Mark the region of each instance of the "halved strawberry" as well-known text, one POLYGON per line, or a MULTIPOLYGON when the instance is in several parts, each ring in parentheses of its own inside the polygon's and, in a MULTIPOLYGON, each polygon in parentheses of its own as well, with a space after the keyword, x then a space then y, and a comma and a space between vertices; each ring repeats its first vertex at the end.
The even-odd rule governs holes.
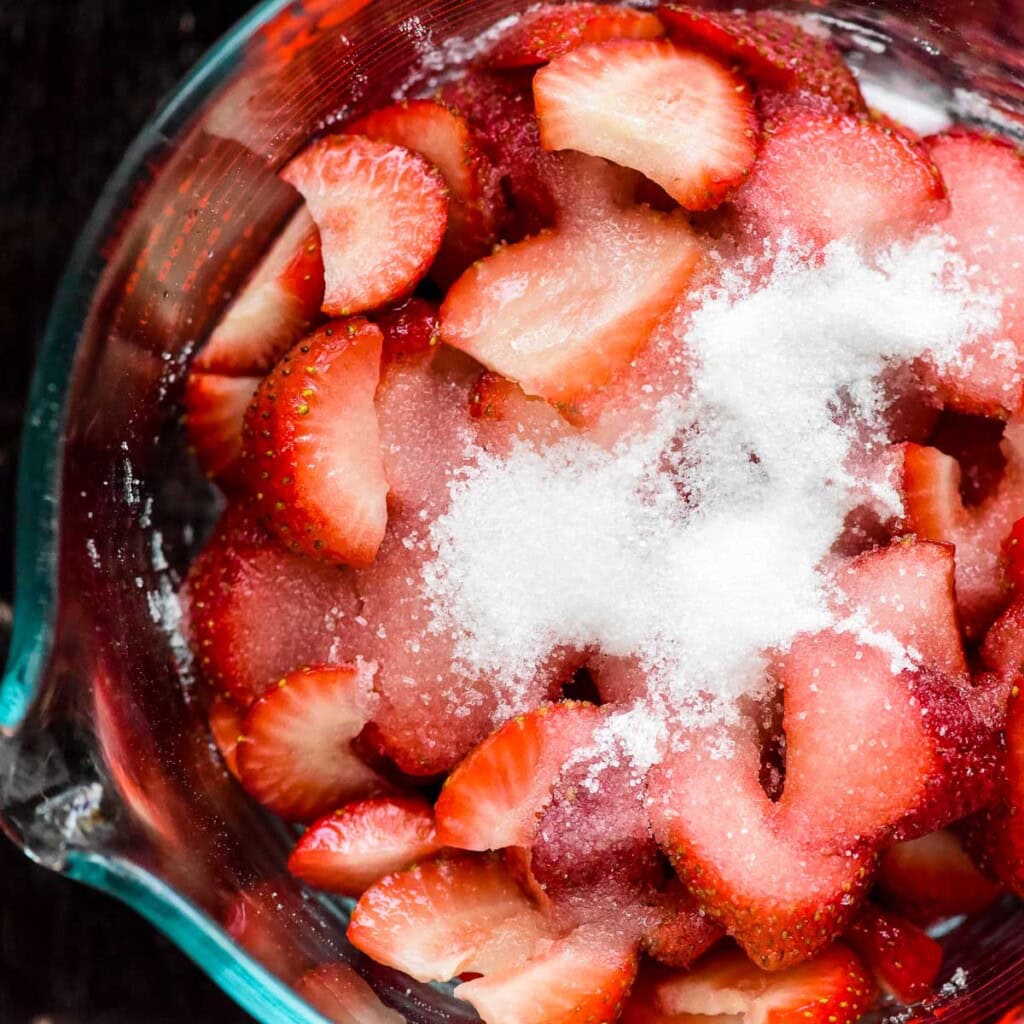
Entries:
POLYGON ((573 429, 551 404, 543 400, 527 396, 517 384, 491 371, 484 371, 477 379, 470 393, 469 415, 475 423, 480 444, 485 450, 498 454, 506 454, 515 443, 522 442, 543 446, 574 433, 573 429))
POLYGON ((496 229, 503 215, 498 173, 478 144, 466 119, 455 110, 432 100, 422 99, 407 101, 377 110, 351 124, 347 130, 375 140, 405 147, 424 156, 441 172, 449 191, 448 223, 444 241, 430 273, 442 286, 447 287, 476 259, 488 252, 496 239, 496 229))
POLYGON ((837 944, 807 962, 776 973, 769 973, 752 964, 741 952, 729 951, 714 955, 691 972, 668 978, 657 985, 658 1001, 662 1010, 670 1014, 698 1014, 708 1021, 741 1019, 746 1024, 855 1024, 875 1000, 876 991, 863 964, 847 947, 837 944))
POLYGON ((347 934, 353 945, 379 962, 405 972, 420 981, 445 981, 467 972, 485 974, 521 964, 534 953, 539 943, 551 935, 547 922, 518 887, 497 857, 464 854, 434 860, 383 878, 365 892, 353 911, 347 934))
POLYGON ((440 342, 440 329, 437 305, 428 300, 414 297, 374 314, 373 321, 381 330, 383 337, 382 362, 387 363, 417 357, 432 352, 440 342))
POLYGON ((725 936, 720 925, 701 910, 698 904, 677 879, 672 879, 658 903, 653 923, 649 925, 643 936, 643 949, 652 958, 664 964, 686 969, 725 936))
POLYGON ((291 879, 278 880, 266 879, 238 891, 227 903, 221 918, 225 930, 241 947, 275 975, 290 984, 314 962, 311 946, 315 943, 307 934, 301 899, 291 879))
POLYGON ((442 177, 425 159, 405 148, 350 135, 334 135, 314 141, 282 171, 282 177, 302 194, 321 236, 325 281, 323 309, 329 316, 346 316, 378 307, 407 295, 427 272, 441 244, 448 218, 447 190, 442 177))
POLYGON ((490 369, 520 384, 525 392, 555 401, 570 401, 607 382, 642 347, 662 312, 671 307, 690 279, 700 256, 700 244, 684 219, 639 207, 627 210, 610 208, 594 221, 527 239, 474 264, 451 289, 442 307, 442 336, 446 342, 472 355, 490 369))
POLYGON ((873 974, 880 988, 906 1005, 920 1001, 932 993, 934 983, 941 966, 943 953, 940 944, 911 923, 895 914, 883 913, 869 904, 847 930, 846 940, 873 974))
POLYGON ((920 925, 926 926, 948 917, 979 912, 989 906, 999 895, 1001 889, 979 872, 966 853, 958 836, 951 831, 936 831, 916 839, 894 844, 881 855, 877 883, 882 902, 920 925))
POLYGON ((855 113, 866 109, 855 77, 832 42, 818 34, 811 34, 786 15, 772 11, 731 11, 702 9, 670 2, 659 5, 658 14, 675 40, 712 54, 730 65, 737 64, 758 86, 825 97, 841 112, 855 113))
POLYGON ((395 1010, 384 1005, 369 984, 348 964, 339 962, 319 966, 303 974, 294 985, 295 992, 321 1014, 337 1024, 405 1024, 405 1018, 395 1010))
POLYGON ((432 806, 420 796, 382 796, 352 803, 314 823, 304 832, 289 858, 288 867, 291 872, 317 888, 357 898, 372 884, 384 876, 409 867, 437 852, 441 847, 436 838, 432 806))
POLYGON ((217 695, 211 702, 208 715, 210 729, 213 740, 229 772, 238 779, 237 747, 242 731, 244 715, 232 701, 223 696, 217 695))
POLYGON ((758 153, 759 127, 749 91, 744 82, 716 60, 663 41, 618 41, 584 46, 559 58, 535 74, 534 89, 542 146, 550 150, 575 149, 638 170, 663 187, 680 204, 695 211, 716 207, 749 172, 758 153))
POLYGON ((563 5, 543 5, 528 11, 498 39, 490 50, 480 59, 487 66, 504 69, 535 66, 546 63, 586 43, 596 43, 618 38, 633 39, 652 39, 664 35, 665 27, 655 15, 623 6, 592 3, 571 3, 563 5))
POLYGON ((246 411, 261 381, 262 376, 232 376, 207 372, 193 367, 187 377, 184 396, 185 421, 191 443, 201 467, 207 475, 227 487, 237 487, 241 478, 240 468, 243 424, 246 411))
POLYGON ((455 995, 471 1004, 485 1024, 581 1024, 616 1021, 636 975, 638 963, 634 947, 599 926, 581 926, 520 966, 514 966, 458 986, 455 995))
POLYGON ((295 213, 245 284, 196 357, 192 368, 208 374, 236 377, 255 377, 265 375, 279 358, 313 327, 319 316, 324 293, 324 271, 318 229, 305 206, 295 213))
POLYGON ((311 668, 290 673, 253 704, 245 717, 238 747, 238 765, 242 783, 251 796, 280 816, 294 821, 308 821, 345 802, 389 787, 352 751, 351 742, 366 724, 377 702, 372 687, 373 667, 364 665, 349 667, 311 668))
POLYGON ((510 720, 479 745, 449 776, 435 806, 438 840, 445 844, 465 849, 482 850, 531 845, 537 816, 551 797, 551 789, 566 759, 575 749, 587 745, 602 716, 595 706, 570 701, 548 706, 510 720))
POLYGON ((387 525, 387 489, 374 398, 380 375, 382 335, 378 327, 362 319, 332 322, 298 344, 262 383, 245 417, 243 469, 262 521, 291 549, 321 559, 356 565, 370 564, 379 548, 387 525))

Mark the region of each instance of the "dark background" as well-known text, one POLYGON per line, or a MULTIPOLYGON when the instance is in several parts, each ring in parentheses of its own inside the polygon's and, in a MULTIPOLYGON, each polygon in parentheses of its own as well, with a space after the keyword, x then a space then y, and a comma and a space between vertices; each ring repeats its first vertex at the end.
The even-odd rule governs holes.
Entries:
MULTIPOLYGON (((29 372, 56 284, 72 243, 120 155, 157 104, 207 47, 253 4, 249 0, 0 0, 0 433, 0 599, 10 598, 13 539, 12 498, 18 433, 29 372)), ((0 1024, 242 1024, 249 1019, 163 938, 120 904, 33 866, 0 836, 0 1024)))

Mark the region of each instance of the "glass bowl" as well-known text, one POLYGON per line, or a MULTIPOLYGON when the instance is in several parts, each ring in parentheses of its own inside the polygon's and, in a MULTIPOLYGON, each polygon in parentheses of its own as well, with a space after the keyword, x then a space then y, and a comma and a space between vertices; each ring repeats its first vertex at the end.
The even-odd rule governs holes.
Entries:
MULTIPOLYGON (((420 985, 359 955, 343 938, 349 903, 310 892, 286 875, 290 831, 251 803, 224 770, 209 738, 179 620, 176 586, 217 510, 217 498, 195 467, 179 425, 182 371, 296 199, 275 173, 312 135, 397 95, 429 89, 444 59, 465 59, 483 27, 526 6, 526 0, 271 0, 260 5, 206 56, 134 144, 107 188, 75 251, 55 303, 33 386, 21 460, 16 609, 10 655, 0 695, 0 823, 34 860, 123 899, 167 934, 251 1014, 267 1023, 323 1020, 290 987, 305 967, 344 960, 361 972, 385 1001, 415 1023, 469 1021, 477 1018, 443 986, 420 985)), ((972 4, 809 4, 798 8, 828 24, 863 77, 912 99, 946 107, 955 117, 1024 138, 1024 11, 997 0, 972 4)), ((1024 915, 1009 901, 947 938, 946 987, 915 1018, 961 1022, 994 1020, 1024 998, 1024 915)))

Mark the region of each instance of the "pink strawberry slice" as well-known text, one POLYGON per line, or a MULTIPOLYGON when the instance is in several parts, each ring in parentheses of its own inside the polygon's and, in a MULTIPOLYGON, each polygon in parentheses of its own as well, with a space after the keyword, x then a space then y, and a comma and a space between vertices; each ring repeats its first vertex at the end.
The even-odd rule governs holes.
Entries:
POLYGON ((441 848, 436 839, 432 806, 423 798, 411 796, 380 796, 352 803, 314 823, 303 834, 289 858, 288 867, 291 872, 317 888, 357 898, 372 884, 384 876, 406 868, 434 854, 441 848))
POLYGON ((310 668, 290 673, 251 706, 245 717, 238 748, 238 765, 242 783, 251 796, 283 818, 306 822, 345 802, 389 787, 352 751, 351 742, 365 726, 377 703, 372 687, 373 666, 310 668))
POLYGON ((399 1012, 384 1005, 372 988, 349 964, 339 962, 321 965, 303 974, 294 985, 295 992, 311 1006, 329 1020, 341 1024, 405 1024, 405 1019, 399 1012))
POLYGON ((643 936, 643 949, 652 958, 664 964, 684 969, 690 966, 724 937, 724 932, 719 924, 701 910, 698 904, 677 879, 672 879, 658 903, 654 920, 648 927, 643 936))
POLYGON ((664 35, 665 27, 655 15, 623 6, 592 3, 571 3, 564 5, 544 5, 529 11, 504 33, 481 59, 488 67, 506 69, 541 65, 557 58, 586 43, 596 43, 618 38, 631 39, 652 39, 664 35))
POLYGON ((742 225, 759 240, 777 236, 782 231, 791 231, 800 242, 822 246, 837 239, 866 244, 884 243, 905 236, 942 218, 949 209, 940 173, 918 147, 880 125, 860 116, 797 114, 767 137, 749 179, 733 198, 742 225))
POLYGON ((382 336, 379 328, 362 319, 332 322, 298 344, 262 383, 245 417, 243 470, 262 522, 290 548, 315 558, 361 566, 373 561, 387 525, 387 484, 382 457, 374 398, 380 375, 382 336))
POLYGON ((524 963, 551 934, 549 924, 518 887, 497 857, 463 854, 434 860, 383 878, 365 892, 353 911, 347 933, 350 943, 377 961, 402 971, 421 981, 445 981, 467 972, 486 974, 524 963))
POLYGON ((550 150, 575 149, 638 170, 660 185, 683 206, 698 211, 717 206, 750 171, 758 152, 759 126, 748 87, 724 65, 706 55, 680 49, 666 41, 619 41, 582 46, 538 71, 533 82, 542 146, 550 150))
POLYGON ((422 155, 441 172, 450 194, 447 229, 444 241, 431 271, 432 276, 446 288, 476 259, 488 252, 496 239, 496 228, 504 214, 498 173, 479 145, 466 119, 455 110, 432 100, 423 99, 407 101, 375 111, 350 125, 348 131, 379 141, 405 147, 422 155))
POLYGON ((485 1024, 581 1024, 617 1020, 636 975, 638 963, 634 946, 599 926, 581 926, 522 965, 509 968, 457 986, 455 996, 471 1004, 485 1024))
POLYGON ((670 2, 660 4, 658 15, 676 41, 709 53, 730 65, 736 64, 761 87, 824 97, 841 112, 861 112, 865 107, 856 78, 845 63, 840 52, 831 41, 804 29, 786 15, 771 11, 747 12, 703 9, 670 2))
POLYGON ((701 245, 681 215, 666 215, 639 207, 631 209, 610 209, 587 224, 578 223, 552 233, 544 233, 508 247, 474 264, 451 289, 441 309, 442 339, 521 386, 527 394, 567 403, 606 383, 644 344, 662 313, 672 306, 689 281, 701 255, 701 245))
POLYGON ((334 135, 314 141, 282 171, 282 177, 302 194, 321 236, 325 282, 323 309, 329 316, 345 316, 375 308, 406 296, 427 272, 440 247, 448 220, 447 190, 441 175, 422 157, 404 148, 352 135, 334 135))
POLYGON ((202 469, 209 477, 218 481, 223 487, 237 490, 241 485, 242 432, 245 413, 261 381, 261 376, 234 376, 208 372, 192 367, 186 381, 184 399, 185 421, 190 441, 202 469))
POLYGON ((208 717, 211 734, 215 745, 227 769, 235 778, 239 778, 237 759, 237 745, 242 732, 244 716, 237 706, 228 698, 218 695, 211 701, 208 717))
POLYGON ((527 443, 542 447, 576 432, 552 405, 544 400, 527 396, 517 384, 489 371, 484 371, 477 379, 470 393, 469 414, 475 425, 480 444, 485 450, 497 454, 507 454, 517 443, 527 443))
POLYGON ((574 750, 587 745, 602 717, 595 706, 572 701, 548 706, 510 720, 479 745, 449 776, 435 806, 439 841, 447 845, 474 850, 499 849, 512 846, 528 846, 532 843, 537 816, 551 798, 551 791, 562 765, 574 750))

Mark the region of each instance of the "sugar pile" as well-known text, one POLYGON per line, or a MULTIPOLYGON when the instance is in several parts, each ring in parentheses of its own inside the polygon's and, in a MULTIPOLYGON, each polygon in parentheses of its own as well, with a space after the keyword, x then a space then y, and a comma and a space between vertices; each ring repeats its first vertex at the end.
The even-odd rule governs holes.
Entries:
POLYGON ((968 270, 951 255, 940 235, 928 235, 868 262, 852 245, 834 244, 816 265, 785 242, 778 247, 761 287, 751 289, 754 265, 738 266, 698 303, 682 338, 694 361, 692 392, 663 403, 653 428, 625 438, 610 452, 582 436, 539 450, 523 443, 503 459, 479 452, 472 467, 452 485, 450 508, 430 529, 436 557, 424 573, 436 628, 455 634, 457 656, 466 667, 512 680, 526 678, 553 648, 564 647, 638 658, 647 679, 647 694, 629 718, 613 720, 614 739, 639 763, 653 761, 670 721, 729 716, 738 697, 764 687, 766 648, 783 646, 799 632, 832 626, 822 565, 851 511, 866 495, 898 512, 899 495, 884 479, 870 482, 853 470, 873 444, 883 442, 881 373, 927 354, 940 365, 956 359, 959 347, 996 324, 996 298, 972 288, 968 270))

